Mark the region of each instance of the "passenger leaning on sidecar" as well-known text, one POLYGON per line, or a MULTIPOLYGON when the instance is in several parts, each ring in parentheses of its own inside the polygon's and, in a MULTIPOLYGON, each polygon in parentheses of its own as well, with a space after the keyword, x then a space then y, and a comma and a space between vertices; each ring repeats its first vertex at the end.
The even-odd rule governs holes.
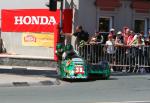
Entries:
POLYGON ((64 49, 62 43, 58 43, 56 47, 56 51, 55 53, 57 56, 59 61, 60 60, 61 62, 62 58, 62 55, 64 51, 64 49))
POLYGON ((70 59, 75 55, 77 54, 75 52, 72 45, 71 44, 67 44, 65 47, 64 52, 62 56, 63 60, 68 59, 70 59))

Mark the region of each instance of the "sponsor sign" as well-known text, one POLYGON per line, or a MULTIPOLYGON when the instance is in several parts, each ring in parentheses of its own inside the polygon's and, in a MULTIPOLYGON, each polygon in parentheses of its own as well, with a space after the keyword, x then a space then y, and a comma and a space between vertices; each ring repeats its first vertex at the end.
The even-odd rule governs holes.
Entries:
POLYGON ((54 46, 54 33, 49 34, 51 33, 23 33, 22 36, 22 45, 25 46, 38 46, 45 47, 49 47, 53 48, 54 46))
MULTIPOLYGON (((54 30, 54 26, 55 24, 60 22, 60 10, 58 10, 54 12, 47 9, 18 9, 14 10, 2 10, 2 14, 1 12, 2 18, 2 31, 5 32, 53 32, 54 30)), ((66 33, 71 33, 72 27, 72 10, 70 9, 65 9, 63 13, 63 27, 64 25, 63 31, 66 33)))

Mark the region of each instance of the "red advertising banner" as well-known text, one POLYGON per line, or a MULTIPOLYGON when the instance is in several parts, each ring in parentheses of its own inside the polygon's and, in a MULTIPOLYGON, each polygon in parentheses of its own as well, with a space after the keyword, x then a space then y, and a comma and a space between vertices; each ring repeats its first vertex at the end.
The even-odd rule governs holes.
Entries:
MULTIPOLYGON (((54 32, 54 24, 59 23, 60 21, 60 10, 58 10, 54 12, 47 9, 16 9, 14 10, 2 10, 1 14, 2 22, 2 27, 1 27, 3 32, 54 32)), ((63 27, 64 25, 63 31, 66 33, 71 33, 72 27, 72 10, 70 9, 65 9, 63 13, 63 22, 64 20, 63 27)))

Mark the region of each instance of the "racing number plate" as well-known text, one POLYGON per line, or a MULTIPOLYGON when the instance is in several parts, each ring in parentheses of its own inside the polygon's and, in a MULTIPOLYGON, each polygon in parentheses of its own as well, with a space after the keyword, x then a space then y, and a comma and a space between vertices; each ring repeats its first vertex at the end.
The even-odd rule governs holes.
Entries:
POLYGON ((75 74, 84 74, 84 67, 82 66, 76 66, 75 69, 75 74))

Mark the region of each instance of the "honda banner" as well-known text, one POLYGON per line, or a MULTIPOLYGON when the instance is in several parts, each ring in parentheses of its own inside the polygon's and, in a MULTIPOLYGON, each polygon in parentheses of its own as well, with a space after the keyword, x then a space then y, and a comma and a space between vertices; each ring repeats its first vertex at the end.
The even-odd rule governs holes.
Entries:
MULTIPOLYGON (((54 24, 59 23, 60 21, 60 10, 55 11, 50 11, 47 9, 17 9, 15 10, 2 10, 1 14, 2 18, 2 31, 5 32, 53 32, 54 30, 54 24)), ((66 33, 70 33, 72 29, 72 10, 70 9, 65 9, 63 13, 63 31, 66 33)))

